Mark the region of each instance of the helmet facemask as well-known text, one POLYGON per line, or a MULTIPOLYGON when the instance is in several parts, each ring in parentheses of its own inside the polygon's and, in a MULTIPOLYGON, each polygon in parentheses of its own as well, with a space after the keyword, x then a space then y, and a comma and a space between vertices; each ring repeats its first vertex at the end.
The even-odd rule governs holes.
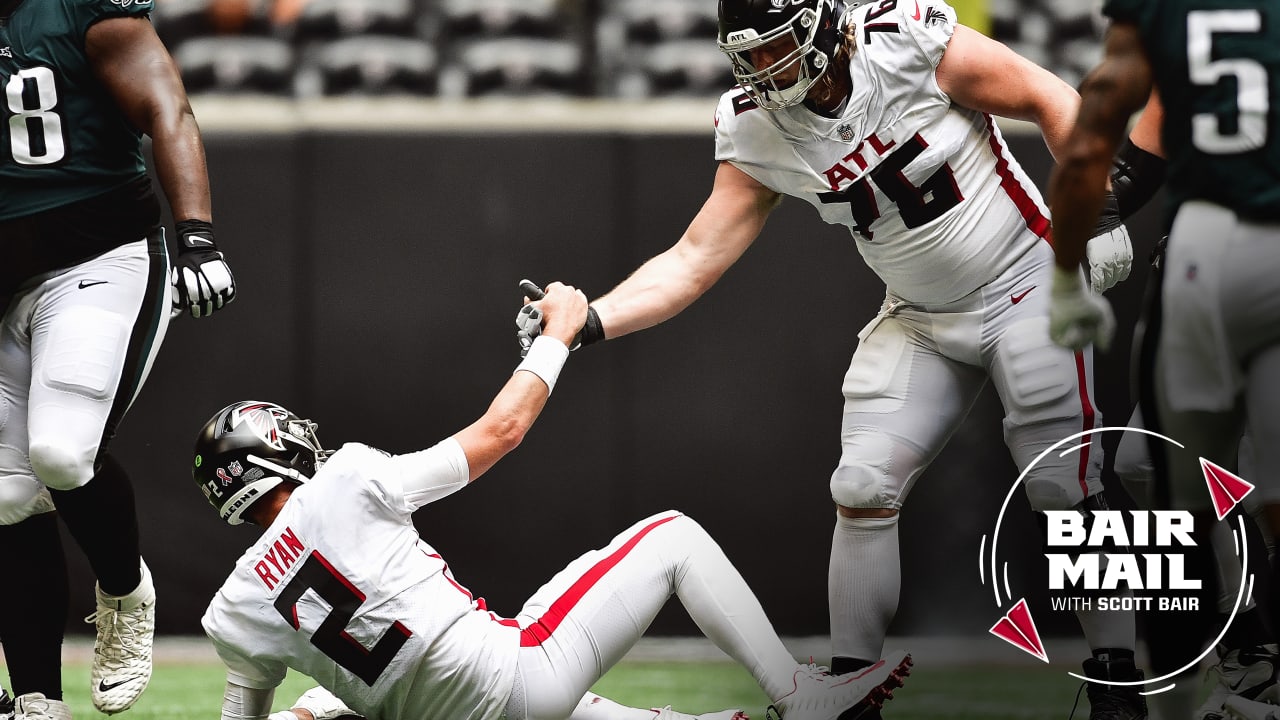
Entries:
POLYGON ((730 32, 718 44, 731 60, 736 81, 759 107, 768 110, 777 110, 796 105, 805 100, 810 89, 827 70, 831 59, 827 54, 815 46, 821 19, 814 8, 804 8, 786 22, 761 34, 752 28, 730 32), (775 43, 788 52, 764 68, 757 68, 751 58, 752 51, 775 43), (788 76, 794 72, 794 82, 788 76))

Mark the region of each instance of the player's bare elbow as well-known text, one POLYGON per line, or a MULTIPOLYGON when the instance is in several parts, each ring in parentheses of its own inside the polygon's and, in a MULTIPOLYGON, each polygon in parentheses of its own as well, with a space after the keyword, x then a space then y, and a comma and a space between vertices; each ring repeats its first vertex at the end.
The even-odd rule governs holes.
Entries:
POLYGON ((497 455, 505 455, 513 451, 521 444, 532 425, 532 418, 528 419, 514 415, 503 415, 493 419, 489 426, 487 434, 491 446, 497 455))

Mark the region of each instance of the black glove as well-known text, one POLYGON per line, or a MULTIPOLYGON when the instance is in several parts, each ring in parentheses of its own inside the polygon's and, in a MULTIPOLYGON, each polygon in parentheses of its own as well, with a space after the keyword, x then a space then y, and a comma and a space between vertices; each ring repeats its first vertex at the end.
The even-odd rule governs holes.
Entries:
POLYGON ((194 318, 206 317, 230 302, 235 298, 235 282, 230 270, 216 246, 211 223, 199 220, 185 220, 177 223, 176 227, 179 240, 178 256, 173 263, 171 281, 173 288, 173 306, 175 315, 187 309, 194 318))

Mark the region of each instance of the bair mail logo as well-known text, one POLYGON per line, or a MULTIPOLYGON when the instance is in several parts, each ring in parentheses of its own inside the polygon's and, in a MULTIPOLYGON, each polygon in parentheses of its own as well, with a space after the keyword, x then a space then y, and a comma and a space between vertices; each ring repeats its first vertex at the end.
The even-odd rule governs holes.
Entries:
MULTIPOLYGON (((1201 610, 1199 593, 1204 587, 1204 578, 1189 576, 1184 554, 1208 533, 1197 533, 1196 518, 1186 510, 1083 510, 1046 511, 1044 546, 1048 572, 1046 580, 1051 606, 1037 611, 1192 612, 1201 610)), ((1169 456, 1180 462, 1193 462, 1179 441, 1143 428, 1105 427, 1074 434, 1040 453, 1015 480, 997 514, 994 530, 980 539, 979 580, 993 591, 996 604, 1003 612, 988 632, 1047 664, 1051 655, 1036 627, 1033 610, 1024 593, 1014 592, 1008 562, 1001 558, 1001 528, 1011 501, 1036 465, 1052 454, 1063 456, 1084 451, 1105 432, 1136 432, 1174 446, 1169 456)), ((1099 684, 1165 686, 1155 691, 1139 691, 1144 695, 1170 690, 1176 677, 1199 664, 1225 634, 1253 591, 1246 528, 1242 512, 1232 527, 1241 572, 1239 588, 1220 588, 1235 601, 1220 632, 1199 654, 1171 673, 1138 681, 1109 681, 1067 672, 1071 677, 1099 684)), ((1203 457, 1198 459, 1217 522, 1222 522, 1255 486, 1203 457)), ((1026 538, 1014 537, 1008 545, 1025 542, 1026 538)))
MULTIPOLYGON (((1062 548, 1063 552, 1047 553, 1050 590, 1061 591, 1073 588, 1084 590, 1200 590, 1203 581, 1186 577, 1183 554, 1177 552, 1114 552, 1118 548, 1151 547, 1172 550, 1197 545, 1192 538, 1194 518, 1188 511, 1129 511, 1099 510, 1086 514, 1076 511, 1047 511, 1047 546, 1052 549, 1062 548)), ((1125 597, 1097 597, 1101 610, 1151 610, 1153 597, 1125 597)), ((1197 597, 1178 598, 1161 595, 1159 599, 1159 610, 1199 610, 1197 597)), ((1055 597, 1055 609, 1092 609, 1092 596, 1055 597)))

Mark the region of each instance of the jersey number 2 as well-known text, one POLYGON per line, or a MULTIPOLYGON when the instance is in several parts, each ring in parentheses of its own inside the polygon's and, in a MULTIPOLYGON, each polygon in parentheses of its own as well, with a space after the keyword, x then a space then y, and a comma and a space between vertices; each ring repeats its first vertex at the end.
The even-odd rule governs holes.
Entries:
POLYGON ((58 102, 56 77, 49 67, 35 67, 21 70, 9 78, 4 86, 5 104, 10 115, 8 119, 11 153, 15 162, 21 165, 51 165, 65 158, 62 118, 54 111, 58 102))
POLYGON ((370 649, 366 647, 350 635, 346 630, 355 612, 365 600, 365 595, 334 568, 318 552, 312 551, 295 576, 284 588, 274 603, 275 608, 295 630, 301 629, 297 613, 297 602, 306 591, 312 590, 331 606, 331 610, 309 640, 313 645, 336 663, 372 686, 413 633, 397 620, 370 649))

